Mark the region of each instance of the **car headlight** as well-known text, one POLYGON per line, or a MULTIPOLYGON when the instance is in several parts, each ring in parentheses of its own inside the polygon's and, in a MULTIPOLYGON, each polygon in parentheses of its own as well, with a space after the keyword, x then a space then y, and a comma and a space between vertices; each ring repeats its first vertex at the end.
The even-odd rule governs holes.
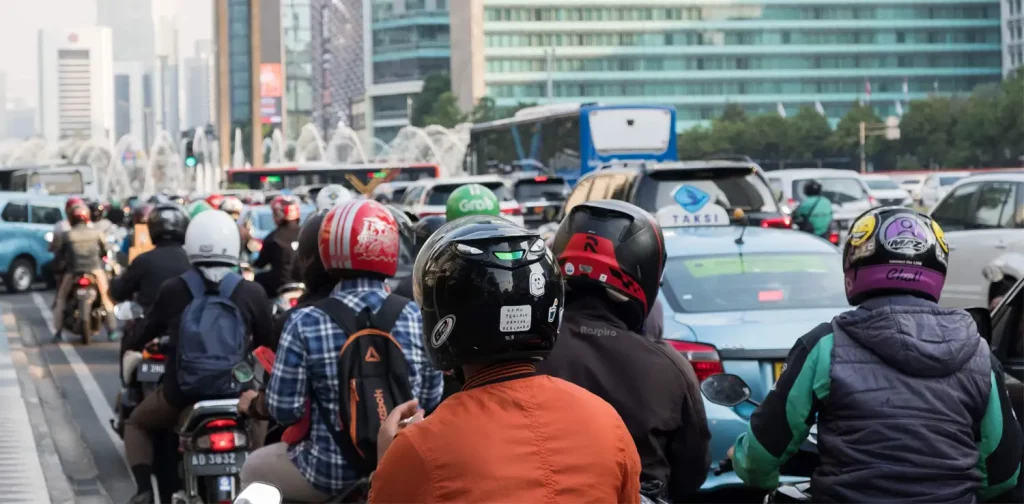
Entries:
POLYGON ((45 241, 49 242, 47 243, 52 243, 54 235, 53 236, 53 232, 46 232, 44 236, 45 241))

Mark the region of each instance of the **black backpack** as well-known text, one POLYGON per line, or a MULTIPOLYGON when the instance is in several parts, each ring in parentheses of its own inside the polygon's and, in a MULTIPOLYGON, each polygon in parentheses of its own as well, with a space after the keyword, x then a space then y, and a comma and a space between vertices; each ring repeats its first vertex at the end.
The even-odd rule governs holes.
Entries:
POLYGON ((408 363, 400 345, 390 334, 404 308, 409 304, 409 299, 392 294, 386 298, 377 313, 372 313, 368 307, 357 313, 337 298, 327 297, 314 305, 328 315, 348 336, 338 355, 339 405, 340 418, 332 421, 328 416, 327 410, 312 393, 321 419, 346 459, 367 473, 373 471, 377 463, 377 434, 384 420, 394 407, 412 399, 408 363))

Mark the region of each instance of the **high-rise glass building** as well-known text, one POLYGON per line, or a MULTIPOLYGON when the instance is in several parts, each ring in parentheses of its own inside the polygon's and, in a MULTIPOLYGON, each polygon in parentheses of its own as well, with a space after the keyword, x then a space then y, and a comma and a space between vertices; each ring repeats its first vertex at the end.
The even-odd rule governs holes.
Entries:
POLYGON ((313 122, 328 139, 340 121, 351 124, 352 104, 363 97, 365 89, 364 48, 364 11, 361 0, 312 0, 312 56, 313 122))
POLYGON ((313 70, 312 23, 311 0, 282 0, 282 16, 281 21, 285 68, 285 81, 284 106, 286 111, 284 129, 287 136, 294 139, 298 136, 300 129, 312 120, 314 94, 312 82, 313 70))
POLYGON ((1003 55, 1003 65, 1004 73, 1008 74, 1017 68, 1024 66, 1024 0, 1001 0, 1003 55))
POLYGON ((483 95, 493 97, 499 106, 555 102, 656 103, 676 105, 683 129, 718 116, 729 102, 741 105, 750 115, 821 103, 829 118, 839 118, 858 99, 871 102, 882 116, 895 114, 896 102, 922 98, 931 93, 965 93, 981 83, 997 80, 1001 75, 1000 0, 953 0, 886 2, 871 1, 843 2, 839 0, 699 1, 681 3, 667 0, 606 0, 584 5, 535 0, 452 0, 452 85, 465 110, 483 95))
POLYGON ((370 26, 364 35, 364 46, 368 49, 365 56, 367 105, 365 117, 368 132, 385 141, 390 141, 401 128, 409 124, 409 99, 421 91, 424 77, 430 73, 449 71, 450 50, 448 0, 371 0, 364 3, 364 16, 370 26))

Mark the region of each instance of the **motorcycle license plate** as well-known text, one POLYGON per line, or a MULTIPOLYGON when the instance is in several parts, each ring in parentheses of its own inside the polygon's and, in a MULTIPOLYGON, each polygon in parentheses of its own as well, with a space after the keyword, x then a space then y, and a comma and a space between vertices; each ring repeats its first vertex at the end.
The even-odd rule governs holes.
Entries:
POLYGON ((238 474, 247 457, 247 452, 243 451, 238 451, 234 452, 214 453, 193 453, 189 455, 188 460, 191 473, 195 476, 226 475, 238 474))
POLYGON ((782 373, 785 369, 786 364, 783 360, 778 362, 775 362, 773 366, 774 370, 774 380, 777 381, 782 373))
POLYGON ((141 382, 156 382, 161 378, 165 370, 165 364, 161 362, 150 362, 144 361, 139 365, 138 376, 138 380, 141 382))

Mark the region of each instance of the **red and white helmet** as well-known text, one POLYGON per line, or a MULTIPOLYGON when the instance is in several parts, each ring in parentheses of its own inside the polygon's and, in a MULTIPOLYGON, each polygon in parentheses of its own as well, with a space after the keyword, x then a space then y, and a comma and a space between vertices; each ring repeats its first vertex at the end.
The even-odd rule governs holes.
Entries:
POLYGON ((399 227, 389 209, 373 200, 359 199, 332 208, 325 216, 320 228, 318 244, 320 258, 327 270, 349 270, 375 273, 390 277, 394 276, 397 270, 400 245, 399 227))
POLYGON ((300 219, 300 209, 298 201, 294 198, 286 196, 276 196, 271 203, 271 208, 275 223, 280 224, 287 221, 295 221, 300 219))

